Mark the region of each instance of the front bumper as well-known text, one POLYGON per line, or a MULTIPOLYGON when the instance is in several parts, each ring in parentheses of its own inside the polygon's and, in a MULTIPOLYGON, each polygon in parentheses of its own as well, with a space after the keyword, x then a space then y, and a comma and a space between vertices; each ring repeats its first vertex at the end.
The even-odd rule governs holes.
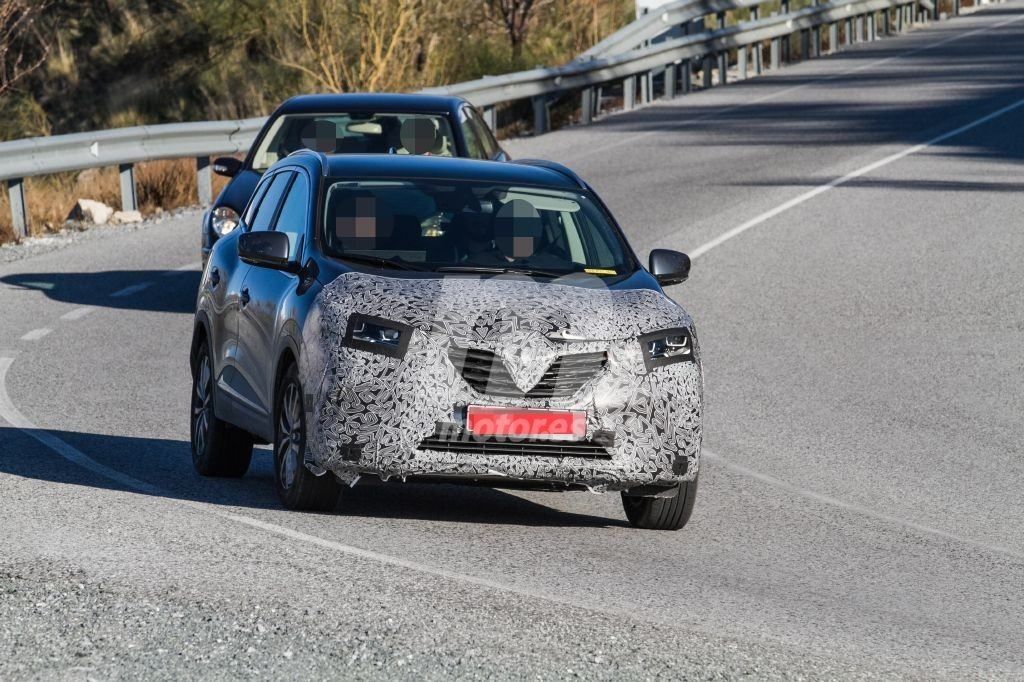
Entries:
POLYGON ((643 485, 671 485, 697 477, 703 404, 700 362, 682 362, 647 370, 637 340, 564 344, 559 353, 607 353, 607 363, 570 396, 543 398, 493 396, 471 385, 451 360, 449 348, 460 341, 414 329, 405 357, 396 358, 341 346, 335 347, 308 405, 310 433, 307 462, 350 482, 362 475, 377 475, 384 479, 432 478, 486 482, 498 486, 502 481, 605 490, 624 490, 643 485), (464 432, 466 406, 477 405, 582 410, 586 412, 586 436, 579 442, 529 440, 476 439, 464 432))

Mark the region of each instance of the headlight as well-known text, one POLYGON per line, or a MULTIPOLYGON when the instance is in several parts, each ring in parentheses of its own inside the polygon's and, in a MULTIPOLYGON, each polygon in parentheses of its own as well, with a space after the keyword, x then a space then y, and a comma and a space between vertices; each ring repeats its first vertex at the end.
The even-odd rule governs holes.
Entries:
POLYGON ((412 328, 404 324, 380 318, 359 314, 352 314, 349 319, 343 345, 353 348, 398 358, 404 357, 411 336, 412 328))
POLYGON ((639 337, 647 370, 649 371, 657 367, 680 362, 696 362, 696 357, 692 338, 689 330, 685 328, 676 328, 650 333, 639 337))
POLYGON ((239 225, 239 214, 230 207, 223 206, 213 209, 211 217, 211 224, 214 230, 219 236, 223 236, 234 230, 239 225))

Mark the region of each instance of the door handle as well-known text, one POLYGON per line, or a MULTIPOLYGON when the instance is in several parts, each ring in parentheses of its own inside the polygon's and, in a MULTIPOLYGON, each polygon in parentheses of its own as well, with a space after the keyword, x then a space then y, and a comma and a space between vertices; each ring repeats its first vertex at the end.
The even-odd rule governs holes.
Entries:
POLYGON ((249 289, 247 288, 243 288, 240 293, 241 306, 244 307, 249 303, 251 299, 249 289))
POLYGON ((221 279, 220 275, 219 268, 215 267, 210 271, 210 278, 211 288, 215 288, 219 284, 221 279))

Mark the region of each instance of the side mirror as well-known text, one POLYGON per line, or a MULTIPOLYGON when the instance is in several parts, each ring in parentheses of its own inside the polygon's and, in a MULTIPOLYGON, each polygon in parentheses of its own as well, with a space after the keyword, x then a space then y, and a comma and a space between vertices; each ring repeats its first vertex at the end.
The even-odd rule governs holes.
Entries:
POLYGON ((227 177, 233 177, 238 174, 242 167, 242 161, 232 157, 219 157, 213 161, 212 169, 216 174, 227 177))
POLYGON ((272 231, 260 231, 256 232, 246 232, 240 235, 238 241, 238 253, 241 260, 254 265, 284 270, 292 270, 293 264, 290 260, 290 242, 287 233, 272 231))
POLYGON ((661 286, 667 286, 681 283, 687 280, 691 264, 690 259, 685 253, 664 249, 653 249, 649 257, 649 270, 661 286))

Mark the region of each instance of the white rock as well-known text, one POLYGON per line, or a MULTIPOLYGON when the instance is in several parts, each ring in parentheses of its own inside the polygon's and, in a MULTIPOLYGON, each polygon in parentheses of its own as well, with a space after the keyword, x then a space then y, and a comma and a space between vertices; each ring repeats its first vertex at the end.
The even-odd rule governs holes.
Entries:
POLYGON ((142 221, 142 216, 140 212, 136 210, 132 211, 115 211, 110 218, 110 222, 117 224, 133 223, 142 221))
POLYGON ((84 221, 88 221, 97 224, 104 224, 111 218, 115 210, 101 202, 87 199, 79 199, 68 217, 69 220, 84 221))

